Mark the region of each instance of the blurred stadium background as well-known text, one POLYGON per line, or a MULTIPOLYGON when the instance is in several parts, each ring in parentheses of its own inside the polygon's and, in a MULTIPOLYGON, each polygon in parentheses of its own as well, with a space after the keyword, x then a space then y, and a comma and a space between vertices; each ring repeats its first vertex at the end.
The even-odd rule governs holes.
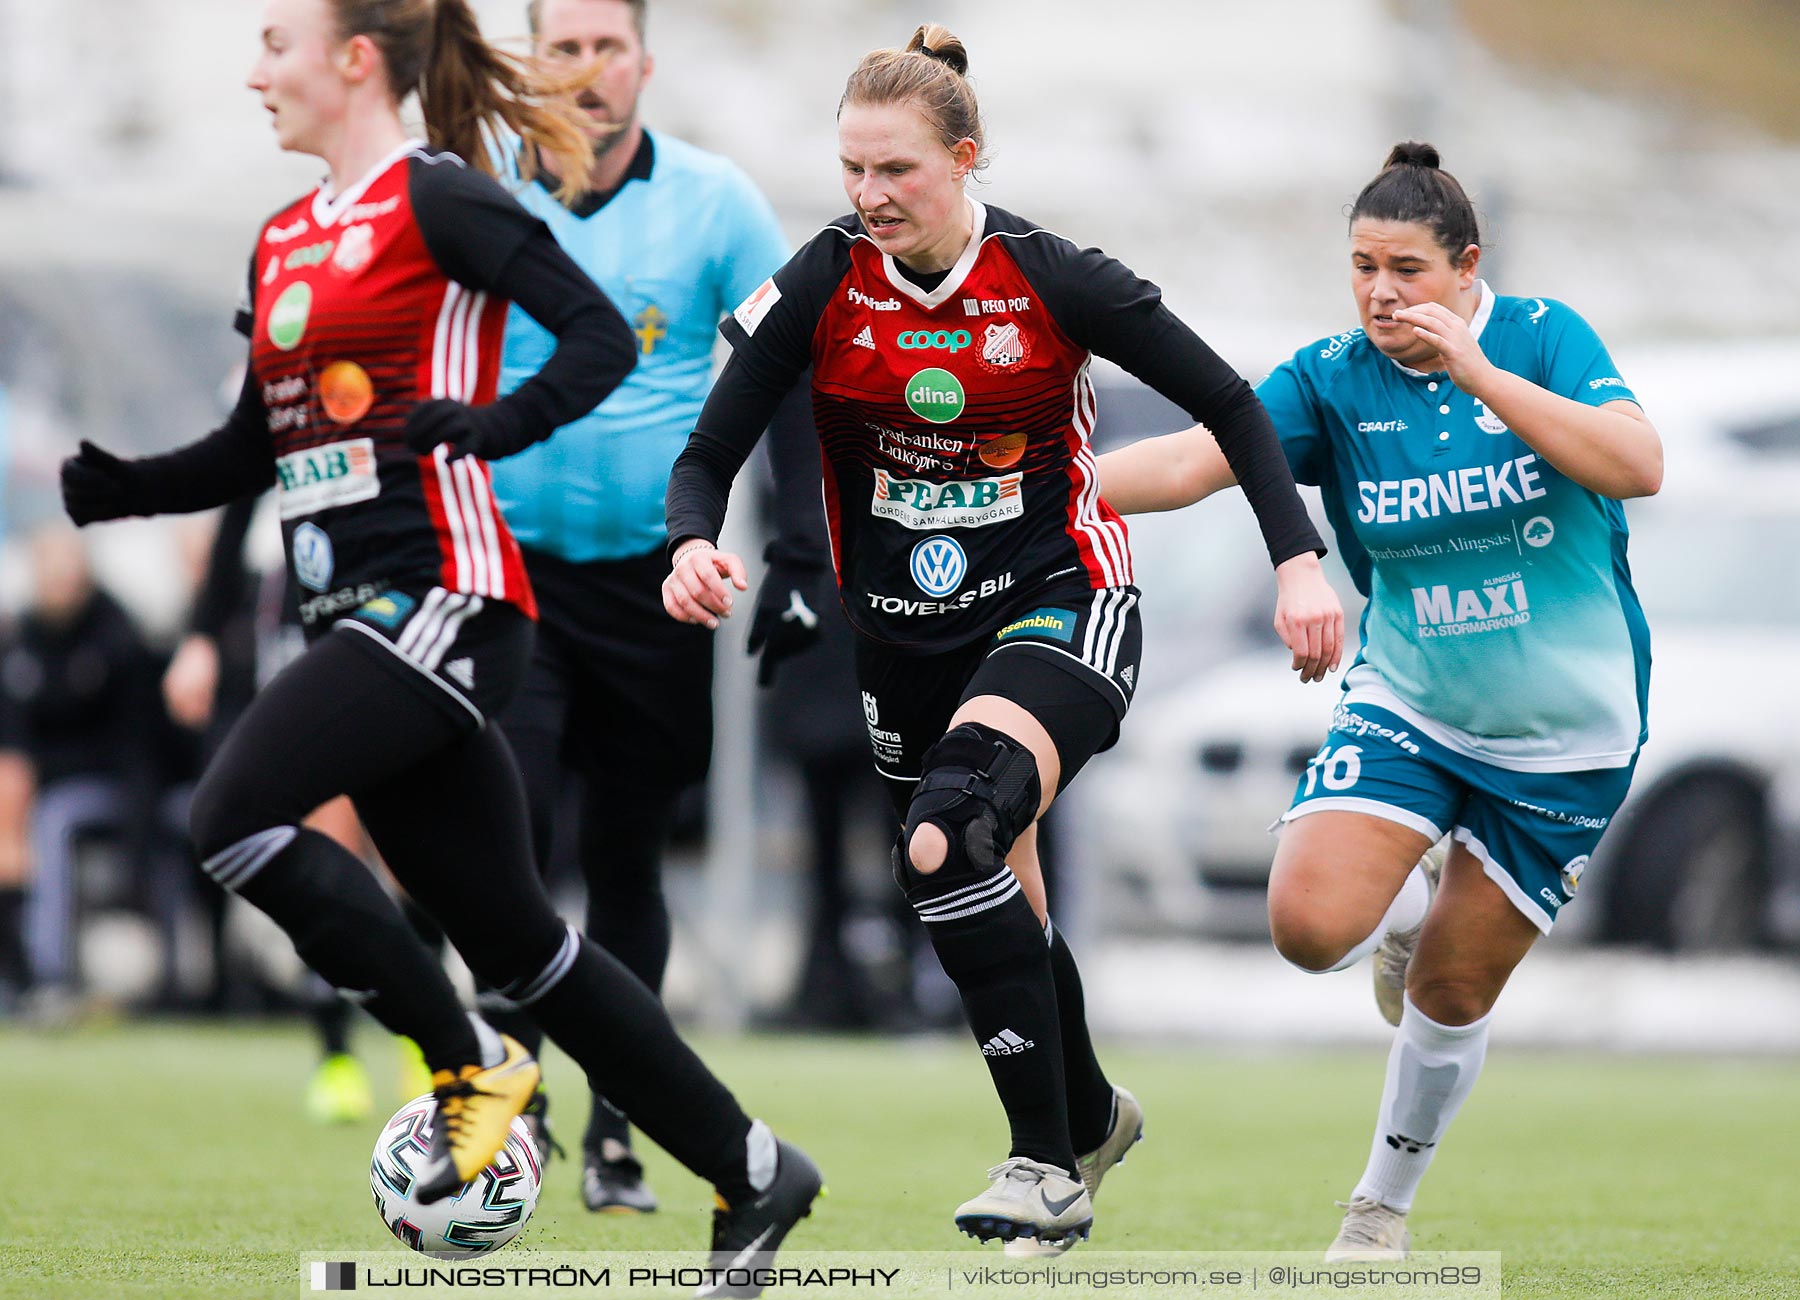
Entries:
MULTIPOLYGON (((867 48, 901 43, 919 20, 943 21, 967 41, 994 151, 983 196, 1114 254, 1164 286, 1170 305, 1252 380, 1301 343, 1354 324, 1343 271, 1344 208, 1398 138, 1429 138, 1475 196, 1487 229, 1486 275, 1499 291, 1563 298, 1592 320, 1642 394, 1668 445, 1666 499, 1632 505, 1636 566, 1659 649, 1645 777, 1580 906, 1520 972, 1501 1007, 1503 1042, 1630 1052, 1800 1054, 1800 588, 1791 559, 1800 542, 1800 10, 1789 0, 1586 0, 1131 0, 1106 7, 1066 0, 653 0, 648 38, 661 66, 645 105, 649 124, 732 156, 763 186, 795 242, 841 211, 832 116, 845 74, 867 48)), ((243 78, 256 51, 259 7, 250 0, 0 0, 0 606, 16 615, 33 601, 30 538, 59 524, 55 468, 81 436, 142 453, 184 442, 215 424, 240 347, 229 322, 254 224, 318 177, 315 160, 279 154, 243 78)), ((1361 978, 1310 981, 1282 965, 1259 930, 1262 835, 1329 712, 1330 692, 1281 684, 1284 657, 1266 628, 1271 591, 1247 510, 1227 501, 1136 527, 1149 638, 1144 691, 1119 750, 1096 761, 1056 826, 1061 918, 1080 938, 1096 1027, 1146 1042, 1375 1046, 1387 1040, 1361 978)), ((720 639, 718 758, 669 880, 678 923, 670 1002, 719 1029, 760 1022, 880 1028, 881 1013, 806 1006, 808 850, 793 764, 782 762, 784 695, 756 697, 738 627, 720 639)), ((105 840, 84 852, 81 982, 69 1007, 185 1010, 205 996, 204 926, 194 917, 159 918, 105 840)), ((180 632, 206 523, 140 520, 91 531, 94 570, 164 656, 180 632)), ((908 967, 889 917, 883 834, 867 812, 855 820, 843 953, 876 985, 899 978, 919 1024, 943 1018, 947 991, 908 967)), ((1106 376, 1102 436, 1124 439, 1183 423, 1116 370, 1106 376)), ((277 1008, 292 979, 274 940, 248 926, 233 942, 265 957, 243 969, 265 991, 235 1009, 277 1008)), ((490 37, 522 35, 523 0, 476 0, 490 37)))

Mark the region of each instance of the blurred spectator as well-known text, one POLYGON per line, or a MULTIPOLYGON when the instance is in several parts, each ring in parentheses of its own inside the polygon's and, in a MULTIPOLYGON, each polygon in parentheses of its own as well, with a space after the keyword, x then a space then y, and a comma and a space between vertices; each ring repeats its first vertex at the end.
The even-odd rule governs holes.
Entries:
POLYGON ((76 850, 83 837, 105 833, 119 845, 131 879, 141 881, 148 854, 158 784, 153 746, 158 722, 151 655, 136 625, 113 597, 96 587, 82 540, 70 527, 55 524, 35 534, 29 547, 34 595, 0 664, 0 691, 21 721, 23 755, 35 777, 35 792, 30 794, 29 873, 25 926, 30 976, 42 995, 68 993, 75 979, 74 926, 77 907, 76 850))

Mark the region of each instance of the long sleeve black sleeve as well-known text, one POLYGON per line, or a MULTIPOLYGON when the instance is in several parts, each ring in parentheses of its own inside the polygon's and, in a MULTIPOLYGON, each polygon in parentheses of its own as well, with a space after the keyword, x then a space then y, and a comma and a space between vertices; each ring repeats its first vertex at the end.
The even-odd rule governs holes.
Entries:
POLYGON ((670 554, 683 541, 695 538, 716 542, 724 520, 733 481, 796 381, 750 360, 742 353, 734 353, 710 392, 693 433, 671 471, 665 502, 670 554))
POLYGON ((768 424, 768 452, 773 481, 774 508, 772 513, 775 534, 765 558, 803 565, 823 566, 828 548, 820 483, 820 448, 811 410, 810 370, 791 386, 768 424))
POLYGON ((612 302, 557 242, 546 225, 527 211, 493 179, 443 158, 414 165, 412 202, 422 237, 435 260, 448 276, 464 285, 510 299, 558 339, 553 354, 530 380, 483 411, 506 431, 506 441, 520 449, 592 410, 619 385, 636 363, 636 341, 629 326, 612 302))
POLYGON ((1276 431, 1251 386, 1163 304, 1160 289, 1096 249, 1078 249, 1068 241, 1040 232, 1032 239, 1015 241, 1016 254, 1045 294, 1046 303, 1065 332, 1080 345, 1115 362, 1210 428, 1256 516, 1273 565, 1308 551, 1323 554, 1326 548, 1299 497, 1276 431))
POLYGON ((266 410, 252 371, 248 366, 238 400, 224 424, 200 440, 167 453, 141 458, 131 462, 144 489, 141 514, 189 513, 213 508, 244 496, 260 494, 274 482, 274 463, 268 435, 266 410))

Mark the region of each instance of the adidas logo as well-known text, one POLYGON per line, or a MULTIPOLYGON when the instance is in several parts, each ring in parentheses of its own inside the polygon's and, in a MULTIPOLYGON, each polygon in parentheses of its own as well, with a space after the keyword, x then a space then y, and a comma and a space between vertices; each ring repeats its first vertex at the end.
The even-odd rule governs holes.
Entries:
POLYGON ((1004 1029, 983 1045, 982 1050, 983 1054, 989 1056, 1006 1056, 1021 1053, 1035 1046, 1035 1040, 1022 1039, 1011 1029, 1004 1029))
POLYGON ((444 673, 460 684, 466 689, 473 689, 474 667, 471 657, 463 657, 445 664, 444 673))
POLYGON ((870 326, 865 325, 853 340, 854 345, 874 350, 877 346, 870 326))
POLYGON ((1128 665, 1119 674, 1120 680, 1129 688, 1134 688, 1135 665, 1128 665))

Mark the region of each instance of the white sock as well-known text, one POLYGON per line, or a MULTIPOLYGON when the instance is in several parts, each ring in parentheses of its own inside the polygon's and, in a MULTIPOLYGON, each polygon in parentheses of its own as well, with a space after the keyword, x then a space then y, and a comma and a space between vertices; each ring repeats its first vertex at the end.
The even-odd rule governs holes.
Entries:
POLYGON ((753 1121, 746 1136, 746 1151, 748 1179, 753 1189, 759 1192, 767 1190, 776 1175, 778 1163, 778 1149, 772 1132, 764 1122, 759 1119, 753 1121))
POLYGON ((1445 1132, 1474 1085, 1485 1058, 1491 1014, 1465 1026, 1443 1026, 1427 1017, 1405 996, 1401 1021, 1388 1061, 1385 1084, 1369 1161, 1352 1195, 1368 1197, 1402 1212, 1409 1210, 1419 1184, 1445 1132))
POLYGON ((481 1064, 484 1068, 498 1065, 505 1060, 506 1051, 498 1033, 476 1013, 467 1013, 475 1032, 481 1056, 481 1064))
POLYGON ((1422 868, 1415 864, 1378 925, 1368 937, 1348 952, 1339 962, 1319 973, 1331 973, 1347 969, 1375 950, 1388 933, 1415 928, 1423 922, 1431 899, 1430 884, 1422 868))

